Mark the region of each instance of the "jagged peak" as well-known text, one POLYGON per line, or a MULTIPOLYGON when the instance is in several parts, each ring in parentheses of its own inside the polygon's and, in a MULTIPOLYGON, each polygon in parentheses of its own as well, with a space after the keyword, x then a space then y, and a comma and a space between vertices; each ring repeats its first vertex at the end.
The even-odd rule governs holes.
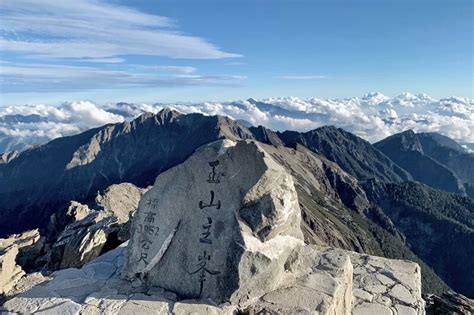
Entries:
POLYGON ((182 115, 183 114, 169 107, 165 107, 156 114, 155 117, 157 117, 162 124, 167 123, 173 122, 176 118, 182 115))
POLYGON ((148 120, 153 119, 160 124, 167 124, 173 122, 175 119, 183 114, 169 107, 164 107, 164 108, 157 112, 156 114, 152 112, 146 112, 141 115, 131 122, 137 124, 135 123, 141 124, 148 120))

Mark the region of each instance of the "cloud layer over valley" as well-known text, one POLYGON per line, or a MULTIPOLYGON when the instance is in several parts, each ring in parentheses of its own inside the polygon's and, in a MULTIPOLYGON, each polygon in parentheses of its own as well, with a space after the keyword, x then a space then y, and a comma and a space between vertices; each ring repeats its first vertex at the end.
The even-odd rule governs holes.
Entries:
MULTIPOLYGON (((395 133, 410 129, 420 132, 438 132, 474 148, 474 100, 461 97, 450 97, 436 100, 424 94, 415 95, 406 93, 391 98, 379 93, 369 93, 364 96, 345 99, 302 99, 294 97, 239 101, 169 104, 136 104, 120 103, 101 106, 89 101, 79 101, 67 102, 58 107, 44 104, 0 107, 0 152, 23 149, 58 137, 75 134, 88 129, 110 123, 115 123, 130 120, 145 112, 157 112, 165 107, 171 107, 183 113, 199 112, 208 115, 226 115, 237 120, 243 120, 255 126, 262 125, 275 130, 292 130, 305 131, 326 125, 341 127, 362 137, 371 142, 375 142, 395 133)), ((172 69, 176 71, 194 71, 191 69, 172 69)))

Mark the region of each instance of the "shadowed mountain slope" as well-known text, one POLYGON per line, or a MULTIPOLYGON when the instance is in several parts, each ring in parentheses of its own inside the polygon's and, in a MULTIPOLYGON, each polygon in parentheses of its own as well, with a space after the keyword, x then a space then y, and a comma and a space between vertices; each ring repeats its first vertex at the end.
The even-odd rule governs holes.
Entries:
POLYGON ((385 213, 404 237, 407 246, 435 271, 445 282, 455 290, 464 294, 469 297, 474 297, 474 271, 472 267, 474 263, 473 247, 474 241, 474 200, 468 197, 436 190, 418 182, 390 183, 383 183, 371 181, 364 185, 369 200, 381 207, 385 213))
POLYGON ((347 172, 359 179, 375 178, 387 182, 397 182, 411 179, 411 176, 404 170, 393 162, 386 156, 375 148, 368 142, 363 139, 341 129, 330 126, 326 126, 308 132, 299 134, 291 131, 284 132, 280 136, 286 145, 291 145, 299 143, 335 162, 343 168, 347 172))
POLYGON ((52 213, 61 209, 71 200, 85 201, 110 185, 127 181, 143 188, 153 182, 158 174, 184 161, 199 146, 221 138, 243 139, 252 137, 248 131, 229 118, 217 116, 205 116, 198 114, 183 115, 166 109, 156 115, 145 114, 131 122, 110 125, 90 130, 75 136, 60 138, 39 147, 23 152, 8 162, 0 164, 0 236, 23 231, 30 228, 40 227, 46 223, 52 213), (33 215, 36 220, 30 220, 33 215))
POLYGON ((467 194, 474 197, 474 154, 468 152, 461 146, 451 139, 436 133, 416 133, 410 130, 404 132, 391 136, 375 144, 377 148, 409 172, 415 180, 426 184, 434 188, 460 194, 467 194))

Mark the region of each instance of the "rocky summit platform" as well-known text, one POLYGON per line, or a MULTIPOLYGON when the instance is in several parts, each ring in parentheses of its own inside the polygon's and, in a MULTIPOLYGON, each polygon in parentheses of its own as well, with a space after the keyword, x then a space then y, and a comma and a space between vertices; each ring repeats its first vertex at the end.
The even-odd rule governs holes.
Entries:
POLYGON ((32 278, 34 286, 25 281, 24 288, 4 303, 1 310, 8 313, 64 314, 281 314, 424 314, 424 303, 421 297, 421 278, 419 266, 415 263, 364 255, 338 249, 304 244, 303 239, 299 204, 292 177, 257 143, 249 141, 234 142, 223 140, 202 147, 184 163, 165 172, 158 177, 153 188, 142 197, 138 210, 133 219, 130 241, 88 263, 80 269, 71 268, 58 271, 47 278, 32 278))

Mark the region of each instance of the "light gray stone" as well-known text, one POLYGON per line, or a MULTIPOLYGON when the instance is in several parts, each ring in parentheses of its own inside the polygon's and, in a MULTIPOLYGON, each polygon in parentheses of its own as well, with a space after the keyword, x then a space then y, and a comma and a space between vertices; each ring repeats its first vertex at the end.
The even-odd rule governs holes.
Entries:
POLYGON ((183 300, 179 303, 175 304, 172 311, 174 315, 230 315, 234 313, 232 308, 221 308, 211 304, 210 301, 183 300))
POLYGON ((397 284, 390 290, 389 295, 392 297, 406 304, 411 305, 415 304, 416 300, 413 296, 413 294, 402 285, 401 284, 397 284))
POLYGON ((369 285, 364 287, 365 290, 372 293, 377 294, 381 294, 386 292, 387 291, 387 287, 381 284, 377 284, 379 285, 369 285))
POLYGON ((393 315, 393 314, 390 308, 386 306, 380 304, 372 303, 363 303, 363 304, 356 306, 352 311, 352 315, 393 315))
POLYGON ((414 308, 403 305, 398 304, 394 306, 398 315, 417 315, 417 313, 415 309, 414 308))
POLYGON ((72 301, 66 301, 62 302, 52 306, 44 305, 39 309, 35 312, 35 314, 42 315, 54 314, 69 315, 74 315, 78 314, 81 309, 81 305, 78 304, 72 301))
POLYGON ((144 315, 155 315, 166 314, 170 313, 169 307, 169 303, 165 302, 155 301, 152 302, 148 301, 144 301, 136 300, 134 301, 126 301, 118 313, 120 315, 133 315, 137 314, 144 315))
POLYGON ((129 279, 139 277, 151 285, 159 285, 184 297, 197 298, 210 298, 216 302, 231 301, 235 303, 260 296, 278 288, 285 269, 284 264, 293 252, 304 245, 300 224, 300 210, 292 177, 254 142, 240 141, 236 145, 225 139, 200 148, 185 162, 159 175, 153 188, 143 196, 133 222, 132 235, 128 248, 129 253, 126 270, 129 279))
POLYGON ((364 290, 358 288, 353 290, 354 297, 358 299, 359 300, 370 302, 372 302, 373 298, 373 295, 364 290))
POLYGON ((140 200, 142 196, 147 190, 138 187, 130 183, 122 183, 120 184, 112 185, 103 192, 98 194, 95 199, 96 204, 98 209, 107 213, 114 215, 117 219, 118 224, 122 224, 128 221, 131 213, 137 209, 140 200))
POLYGON ((39 243, 41 238, 38 230, 31 230, 17 235, 13 235, 5 239, 0 239, 0 295, 6 294, 15 287, 16 284, 25 274, 21 266, 17 264, 17 260, 19 257, 20 251, 25 252, 34 247, 39 243))
POLYGON ((382 284, 386 286, 390 286, 396 283, 394 281, 390 278, 385 275, 381 274, 377 274, 376 277, 382 284))

